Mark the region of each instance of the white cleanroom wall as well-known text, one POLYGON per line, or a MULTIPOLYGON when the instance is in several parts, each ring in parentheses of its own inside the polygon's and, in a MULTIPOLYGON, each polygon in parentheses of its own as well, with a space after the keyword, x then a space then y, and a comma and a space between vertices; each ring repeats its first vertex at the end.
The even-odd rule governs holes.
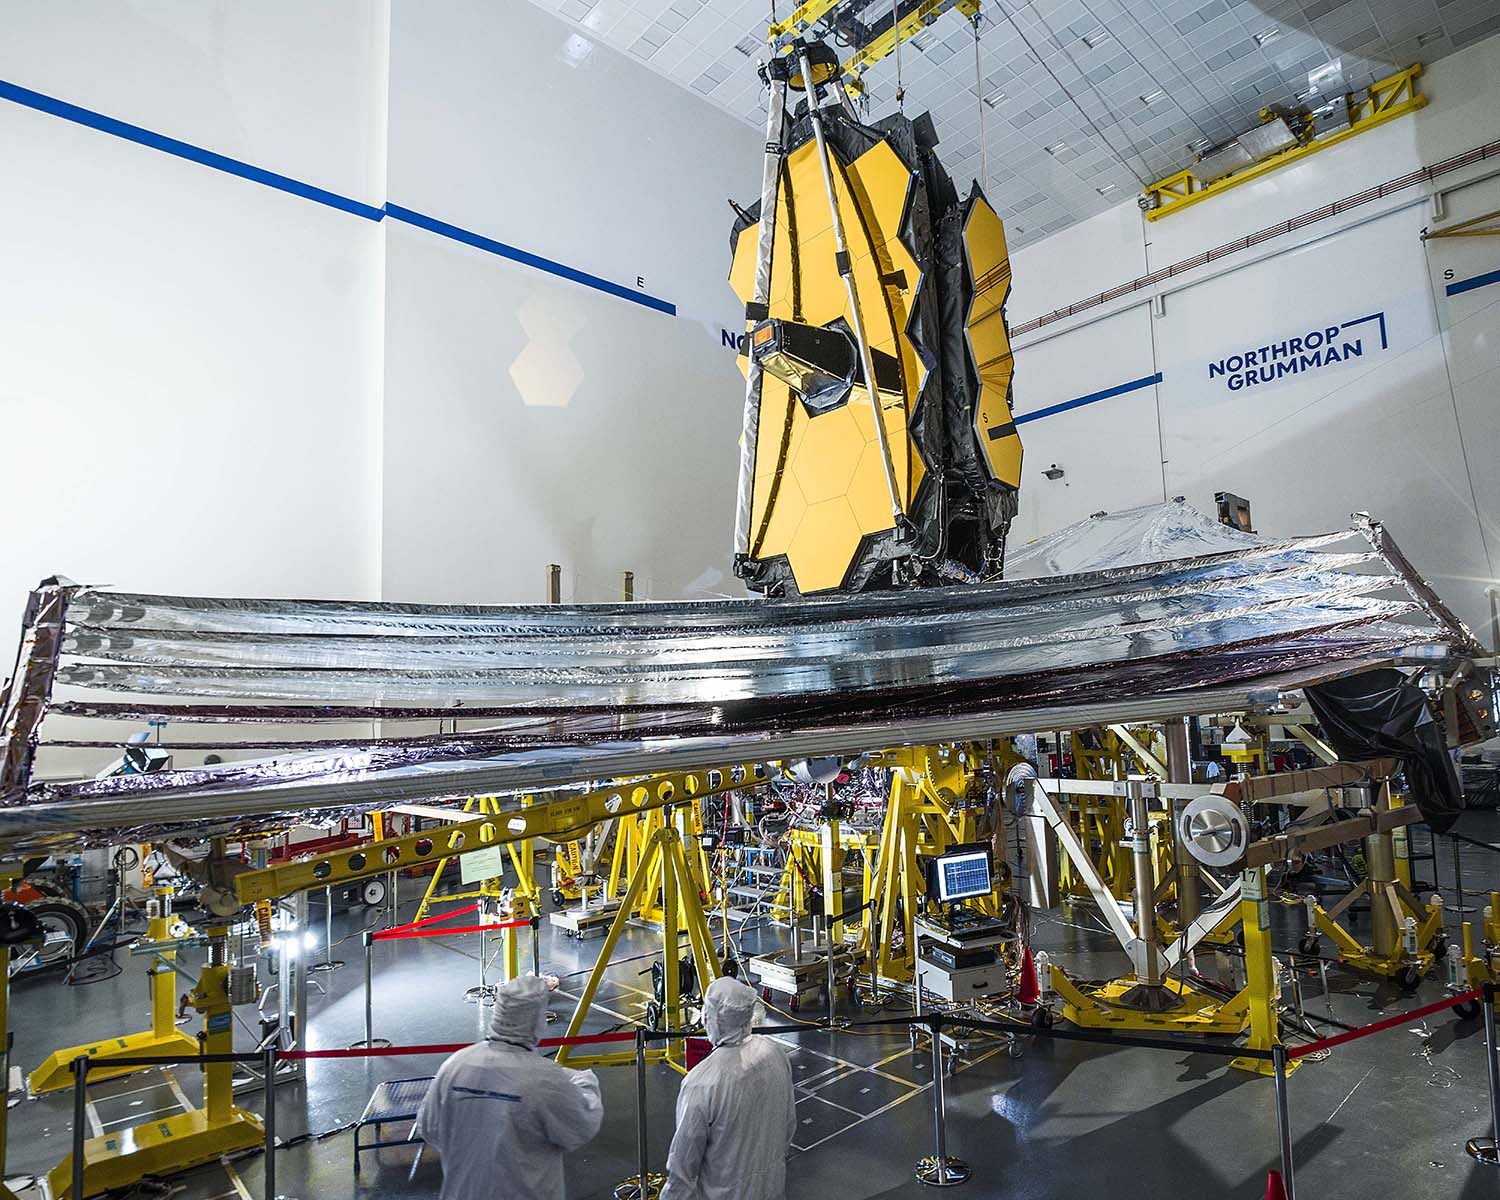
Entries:
MULTIPOLYGON (((380 358, 379 226, 373 222, 9 100, 0 103, 0 156, 7 166, 0 194, 0 428, 6 449, 4 554, 0 554, 0 629, 14 630, 28 589, 51 572, 127 588, 234 594, 375 595, 378 584, 378 469, 380 358)), ((373 5, 155 5, 13 3, 0 10, 0 80, 146 129, 154 124, 209 151, 312 177, 316 185, 373 203, 371 130, 363 118, 380 83, 374 44, 383 17, 373 5), (268 83, 287 58, 321 67, 287 72, 282 87, 268 83)))
MULTIPOLYGON (((1383 519, 1441 594, 1474 626, 1488 622, 1484 589, 1500 567, 1500 490, 1488 465, 1500 450, 1500 423, 1494 402, 1500 369, 1500 239, 1422 239, 1422 231, 1500 208, 1500 157, 1494 157, 1214 260, 1152 287, 1018 335, 1015 400, 1027 453, 1016 536, 1034 538, 1079 515, 1180 495, 1208 511, 1221 489, 1249 497, 1258 529, 1277 536, 1343 526, 1355 510, 1383 519), (1053 482, 1041 473, 1055 462, 1066 474, 1053 482), (1333 353, 1322 344, 1329 328, 1337 331, 1333 353), (1160 376, 1155 386, 1126 386, 1160 376)), ((1492 37, 1432 66, 1421 79, 1428 107, 1165 218, 1147 223, 1131 201, 1014 255, 1013 326, 1467 150, 1500 140, 1500 38, 1492 37)))
POLYGON ((747 196, 757 184, 761 139, 750 129, 532 5, 447 0, 438 4, 396 4, 392 30, 390 193, 393 202, 551 260, 540 267, 399 222, 388 230, 383 588, 390 599, 539 601, 547 562, 562 563, 565 599, 615 599, 622 571, 634 571, 638 596, 743 594, 729 567, 743 382, 720 328, 742 328, 728 283, 730 196, 747 196))

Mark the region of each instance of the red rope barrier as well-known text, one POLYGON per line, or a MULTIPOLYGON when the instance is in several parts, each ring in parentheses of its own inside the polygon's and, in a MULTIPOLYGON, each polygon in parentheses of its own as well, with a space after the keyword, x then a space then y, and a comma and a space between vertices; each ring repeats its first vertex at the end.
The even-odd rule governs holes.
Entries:
POLYGON ((1463 993, 1357 1029, 1344 1032, 1307 1044, 1287 1048, 1287 1059, 1298 1059, 1308 1054, 1359 1039, 1468 1002, 1481 996, 1481 989, 1473 989, 1463 993))
POLYGON ((528 927, 532 924, 529 919, 435 929, 409 928, 399 928, 376 932, 371 935, 373 941, 378 941, 413 938, 437 937, 490 930, 500 930, 509 928, 528 927))
POLYGON ((393 926, 388 930, 380 931, 375 936, 385 933, 421 928, 478 910, 481 906, 481 902, 476 902, 471 904, 440 914, 413 921, 403 925, 393 926))
MULTIPOLYGON (((331 1059, 439 1054, 449 1054, 466 1048, 474 1043, 431 1044, 404 1046, 294 1051, 280 1052, 277 1057, 286 1060, 331 1059)), ((562 1046, 576 1046, 635 1041, 635 1033, 619 1032, 571 1037, 541 1039, 538 1048, 548 1048, 562 1046)))

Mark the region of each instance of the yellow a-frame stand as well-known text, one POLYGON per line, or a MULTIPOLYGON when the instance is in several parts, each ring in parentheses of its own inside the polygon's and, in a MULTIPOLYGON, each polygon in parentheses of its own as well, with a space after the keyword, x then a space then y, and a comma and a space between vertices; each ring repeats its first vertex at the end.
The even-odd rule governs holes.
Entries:
MULTIPOLYGON (((149 1121, 130 1129, 104 1133, 84 1141, 83 1198, 73 1195, 73 1157, 71 1153, 48 1173, 48 1189, 53 1200, 76 1200, 129 1186, 148 1176, 169 1175, 263 1143, 264 1131, 260 1118, 234 1105, 231 1063, 220 1061, 203 1064, 205 1107, 149 1121)), ((203 1055, 233 1054, 233 1016, 228 990, 229 968, 226 961, 227 928, 221 926, 208 930, 210 959, 186 1001, 204 1017, 203 1055)))
POLYGON ((83 1055, 90 1059, 89 1080, 102 1081, 146 1069, 141 1067, 110 1067, 110 1059, 198 1054, 198 1040, 176 1028, 176 942, 171 931, 178 920, 170 914, 170 888, 157 889, 158 914, 150 919, 144 941, 161 945, 149 974, 151 1029, 55 1051, 34 1070, 27 1080, 31 1094, 39 1095, 73 1086, 72 1062, 83 1055))
MULTIPOLYGON (((684 806, 652 833, 631 874, 621 906, 615 915, 565 1034, 568 1038, 578 1036, 609 966, 618 942, 631 918, 649 878, 660 878, 663 895, 662 935, 663 939, 664 992, 663 1025, 669 1029, 681 1029, 686 1022, 679 988, 680 936, 685 931, 702 988, 722 974, 704 906, 702 888, 690 867, 680 827, 690 810, 684 806)), ((635 1052, 574 1056, 569 1046, 560 1047, 556 1061, 577 1067, 620 1065, 635 1062, 635 1052)), ((663 1047, 647 1050, 648 1059, 679 1065, 683 1057, 682 1042, 673 1039, 663 1047)))

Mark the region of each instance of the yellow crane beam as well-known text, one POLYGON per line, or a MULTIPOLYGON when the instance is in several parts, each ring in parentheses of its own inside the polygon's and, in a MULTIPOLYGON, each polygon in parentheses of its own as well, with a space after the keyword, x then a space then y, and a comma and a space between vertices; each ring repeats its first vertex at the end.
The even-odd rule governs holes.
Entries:
POLYGON ((1154 222, 1229 189, 1240 185, 1424 107, 1428 100, 1416 87, 1423 70, 1419 63, 1369 86, 1366 92, 1347 95, 1350 123, 1346 128, 1289 147, 1210 183, 1201 182, 1189 168, 1147 185, 1142 198, 1145 219, 1154 222))
POLYGON ((335 885, 536 837, 558 842, 571 840, 589 827, 615 817, 760 785, 770 780, 770 768, 764 763, 741 763, 697 771, 679 772, 616 782, 584 792, 535 793, 532 805, 474 820, 471 814, 454 813, 455 824, 240 873, 233 880, 241 904, 278 898, 298 892, 335 885))

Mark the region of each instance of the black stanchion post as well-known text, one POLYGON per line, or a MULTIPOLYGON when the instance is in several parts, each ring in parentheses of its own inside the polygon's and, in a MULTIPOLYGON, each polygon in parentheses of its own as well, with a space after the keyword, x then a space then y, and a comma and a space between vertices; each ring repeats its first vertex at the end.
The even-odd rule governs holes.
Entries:
POLYGON ((915 1173, 919 1182, 936 1187, 949 1187, 967 1182, 971 1173, 968 1163, 946 1153, 945 1099, 944 1071, 941 1034, 942 1020, 941 1014, 933 1014, 929 1022, 932 1063, 935 1155, 918 1160, 915 1173))
POLYGON ((1272 1047, 1275 1093, 1282 1179, 1287 1200, 1295 1200, 1294 1164, 1289 1114, 1287 1079, 1288 1075, 1288 1060, 1285 1046, 1279 1043, 1272 1047))
POLYGON ((541 978, 541 954, 540 937, 541 919, 539 914, 533 914, 530 919, 531 931, 531 942, 533 974, 541 978))
POLYGON ((79 1055, 71 1064, 74 1081, 71 1177, 71 1200, 83 1200, 85 1185, 85 1130, 87 1122, 87 1104, 86 1083, 90 1060, 85 1056, 79 1055))
POLYGON ((277 1195, 275 1174, 276 1118, 276 1096, 277 1048, 274 1042, 265 1048, 263 1056, 264 1094, 264 1188, 265 1200, 276 1200, 277 1195))
POLYGON ((613 1194, 616 1200, 656 1200, 665 1184, 665 1177, 658 1173, 654 1174, 648 1171, 648 1136, 647 1119, 646 1030, 637 1028, 635 1036, 636 1070, 637 1080, 637 1131, 638 1173, 615 1187, 613 1194))
POLYGON ((1495 1004, 1497 989, 1495 984, 1487 982, 1482 987, 1482 998, 1485 1039, 1485 1049, 1491 1119, 1491 1136, 1471 1138, 1466 1144, 1466 1152, 1478 1161, 1491 1165, 1500 1165, 1500 1112, 1500 1064, 1497 1060, 1495 1004))

